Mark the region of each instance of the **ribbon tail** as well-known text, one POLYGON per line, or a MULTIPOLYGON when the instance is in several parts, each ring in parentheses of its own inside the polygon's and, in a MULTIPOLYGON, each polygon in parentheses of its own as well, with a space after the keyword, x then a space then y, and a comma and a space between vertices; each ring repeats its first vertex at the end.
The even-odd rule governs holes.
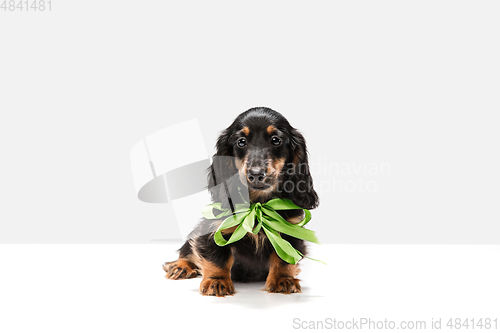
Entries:
POLYGON ((214 239, 216 244, 220 246, 224 246, 235 242, 239 240, 245 236, 247 232, 242 227, 242 225, 239 225, 232 234, 229 239, 230 240, 226 240, 223 236, 221 230, 218 230, 214 235, 214 239))
POLYGON ((252 231, 253 234, 257 234, 261 229, 262 225, 262 220, 259 220, 257 224, 253 230, 252 231))
POLYGON ((302 227, 306 224, 311 220, 311 212, 309 210, 305 209, 304 210, 304 219, 300 222, 295 225, 302 227))
POLYGON ((327 265, 327 263, 321 260, 312 258, 308 256, 303 256, 306 258, 310 260, 311 260, 322 263, 322 264, 327 265))
POLYGON ((213 211, 214 208, 218 210, 222 211, 221 204, 219 203, 215 203, 205 206, 202 210, 202 214, 205 218, 210 219, 214 219, 222 217, 225 213, 223 212, 219 214, 215 215, 213 211))
POLYGON ((314 231, 310 230, 298 225, 292 224, 283 219, 278 213, 264 208, 264 212, 270 217, 266 222, 271 228, 280 232, 291 236, 297 238, 319 244, 319 241, 316 236, 314 231))
POLYGON ((243 221, 242 225, 244 229, 248 232, 252 233, 256 215, 255 213, 256 212, 252 210, 245 218, 243 221))
POLYGON ((232 215, 226 218, 220 225, 217 230, 218 231, 233 227, 239 225, 245 218, 248 214, 240 214, 236 215, 232 215))
POLYGON ((252 231, 253 234, 257 234, 260 230, 262 226, 263 220, 263 214, 261 209, 259 209, 256 215, 257 220, 258 222, 254 229, 252 231))
POLYGON ((304 209, 296 205, 289 199, 282 199, 276 198, 270 200, 263 205, 266 206, 275 210, 283 210, 300 209, 304 209))
POLYGON ((305 258, 307 258, 307 259, 322 263, 323 264, 327 265, 327 263, 321 260, 312 258, 313 257, 306 256, 301 253, 302 252, 297 251, 299 254, 305 258))
POLYGON ((214 204, 206 205, 202 210, 202 214, 205 218, 210 219, 216 219, 231 215, 236 214, 247 212, 248 212, 248 205, 238 204, 236 205, 235 210, 236 211, 232 212, 230 210, 223 208, 221 203, 212 203, 214 204), (214 214, 213 209, 217 209, 218 210, 222 212, 218 214, 214 214))
POLYGON ((240 239, 245 236, 246 232, 242 227, 241 223, 245 218, 249 214, 240 214, 238 215, 232 215, 226 218, 221 224, 218 228, 214 235, 214 239, 217 245, 222 246, 232 243, 240 239), (232 234, 228 241, 222 236, 222 230, 230 228, 235 226, 238 226, 232 234))
POLYGON ((295 265, 301 258, 302 260, 302 255, 287 241, 281 238, 281 236, 275 230, 271 229, 265 225, 263 225, 264 231, 274 248, 277 254, 281 259, 290 264, 295 265))
POLYGON ((308 223, 311 219, 311 214, 309 210, 300 207, 296 205, 289 199, 280 199, 276 198, 269 201, 263 205, 263 208, 266 209, 266 214, 270 211, 277 215, 281 216, 275 210, 283 210, 300 209, 304 211, 304 219, 295 225, 302 226, 308 223))

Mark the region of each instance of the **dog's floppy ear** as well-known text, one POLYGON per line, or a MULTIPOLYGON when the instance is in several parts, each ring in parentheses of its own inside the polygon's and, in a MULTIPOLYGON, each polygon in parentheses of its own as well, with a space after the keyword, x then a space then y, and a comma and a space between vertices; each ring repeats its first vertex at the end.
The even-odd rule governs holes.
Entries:
POLYGON ((233 148, 231 144, 230 145, 229 140, 232 134, 232 126, 230 126, 230 127, 226 129, 221 133, 216 142, 216 152, 215 156, 233 156, 233 148))
POLYGON ((308 161, 308 154, 305 140, 302 134, 296 129, 292 128, 289 132, 290 138, 290 143, 292 151, 293 172, 290 177, 293 184, 294 184, 293 193, 289 198, 297 205, 306 209, 315 209, 319 204, 319 199, 317 194, 313 187, 313 182, 308 161))
POLYGON ((239 177, 238 176, 238 170, 235 164, 235 158, 233 155, 233 148, 229 141, 230 137, 232 134, 231 127, 221 133, 216 143, 216 153, 213 157, 212 164, 208 170, 208 189, 211 195, 213 202, 221 202, 223 208, 230 208, 230 197, 232 202, 236 202, 234 193, 237 193, 239 177))

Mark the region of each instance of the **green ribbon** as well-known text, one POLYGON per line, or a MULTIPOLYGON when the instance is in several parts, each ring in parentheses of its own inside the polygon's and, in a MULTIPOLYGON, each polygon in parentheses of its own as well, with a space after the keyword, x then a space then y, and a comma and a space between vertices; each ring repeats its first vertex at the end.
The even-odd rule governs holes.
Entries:
MULTIPOLYGON (((286 234, 297 238, 319 244, 314 231, 303 228, 311 219, 311 214, 309 210, 303 209, 305 215, 304 219, 300 222, 296 224, 290 223, 275 211, 282 210, 302 209, 303 208, 296 206, 290 199, 272 199, 265 203, 243 204, 236 204, 233 211, 221 207, 221 203, 216 203, 205 206, 202 212, 204 217, 208 219, 219 219, 227 217, 218 228, 214 235, 214 239, 217 245, 224 246, 235 242, 241 239, 248 233, 257 234, 262 228, 280 258, 289 263, 295 265, 304 255, 297 250, 287 241, 282 238, 280 233, 286 234), (236 226, 236 228, 228 240, 223 237, 222 231, 236 226), (221 212, 216 214, 213 211, 214 208, 221 212)), ((307 258, 325 263, 321 261, 307 257, 307 258)))

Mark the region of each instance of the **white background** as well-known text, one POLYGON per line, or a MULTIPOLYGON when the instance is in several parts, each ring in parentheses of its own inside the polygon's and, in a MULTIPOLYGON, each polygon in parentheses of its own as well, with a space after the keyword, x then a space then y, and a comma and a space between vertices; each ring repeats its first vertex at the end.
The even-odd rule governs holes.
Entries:
POLYGON ((208 155, 212 155, 216 137, 241 112, 253 106, 268 106, 284 114, 306 137, 321 205, 313 214, 311 226, 325 243, 499 243, 500 158, 498 152, 500 133, 498 129, 500 58, 498 3, 485 1, 421 2, 378 1, 356 2, 254 2, 240 5, 230 2, 118 1, 53 1, 51 12, 0 12, 1 53, 0 98, 1 181, 0 241, 10 243, 123 243, 180 238, 170 205, 145 204, 136 199, 128 152, 137 141, 160 129, 187 119, 199 118, 208 155), (371 163, 390 167, 375 175, 368 174, 363 167, 371 163), (352 187, 360 181, 370 185, 371 192, 362 186, 352 187), (342 166, 350 165, 345 175, 342 166))
POLYGON ((369 317, 394 320, 427 320, 438 317, 492 317, 499 312, 498 246, 448 245, 327 245, 331 243, 425 243, 499 244, 499 113, 500 5, 494 1, 354 1, 274 2, 74 1, 52 1, 52 12, 0 12, 0 243, 150 243, 130 245, 4 245, 0 247, 0 329, 6 332, 172 331, 180 325, 216 326, 220 319, 252 329, 266 324, 273 330, 291 330, 293 317, 311 320, 369 317), (174 259, 179 233, 170 205, 143 204, 136 197, 129 162, 130 148, 145 136, 180 121, 197 118, 202 128, 206 152, 211 156, 217 135, 241 112, 253 106, 268 106, 284 114, 306 137, 321 202, 310 224, 324 244, 313 255, 329 262, 328 266, 306 261, 302 274, 304 294, 288 296, 260 292, 261 285, 238 285, 236 296, 222 300, 198 296, 199 279, 181 282, 164 280, 160 263, 174 259), (366 163, 389 164, 391 172, 379 174, 354 173, 366 163), (376 190, 369 193, 359 186, 350 192, 349 181, 375 182, 376 190), (346 175, 331 169, 344 163, 350 166, 346 175))

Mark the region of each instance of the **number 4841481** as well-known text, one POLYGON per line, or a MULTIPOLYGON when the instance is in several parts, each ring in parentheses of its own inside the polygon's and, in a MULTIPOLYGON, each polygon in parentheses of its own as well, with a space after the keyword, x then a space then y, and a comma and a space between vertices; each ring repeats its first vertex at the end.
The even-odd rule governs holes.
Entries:
POLYGON ((475 319, 471 319, 451 318, 447 323, 448 329, 484 329, 488 330, 490 329, 497 330, 498 328, 497 323, 498 325, 497 319, 483 318, 475 319))
POLYGON ((0 9, 3 9, 3 11, 51 11, 51 0, 4 0, 0 6, 0 9))

